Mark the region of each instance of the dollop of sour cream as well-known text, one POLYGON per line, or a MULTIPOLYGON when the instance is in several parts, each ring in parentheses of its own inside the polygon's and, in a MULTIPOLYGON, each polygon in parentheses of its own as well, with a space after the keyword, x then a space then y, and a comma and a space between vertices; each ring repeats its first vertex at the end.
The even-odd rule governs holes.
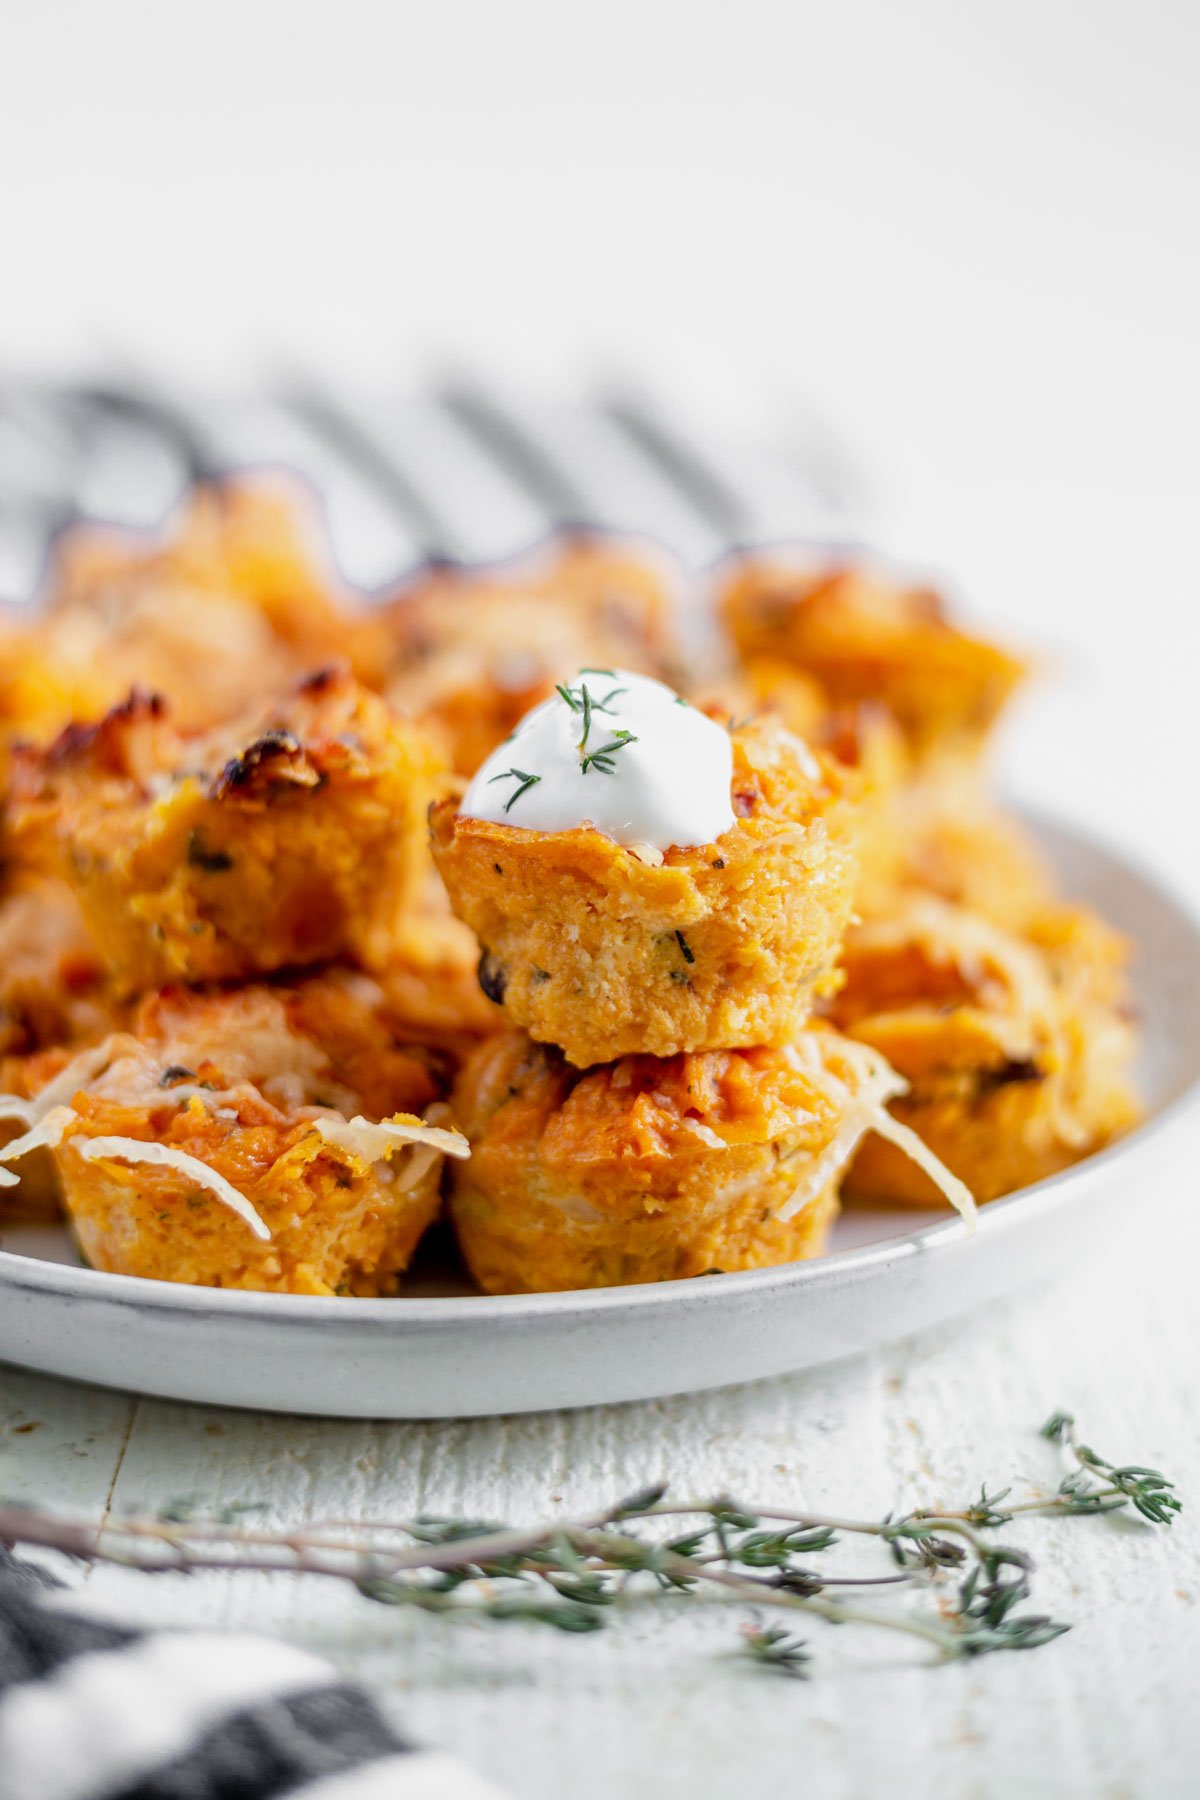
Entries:
POLYGON ((530 710, 511 737, 491 754, 469 784, 459 810, 469 817, 550 833, 588 825, 627 846, 642 845, 658 850, 711 843, 735 823, 731 802, 732 746, 728 732, 656 679, 626 671, 582 669, 551 698, 530 710))

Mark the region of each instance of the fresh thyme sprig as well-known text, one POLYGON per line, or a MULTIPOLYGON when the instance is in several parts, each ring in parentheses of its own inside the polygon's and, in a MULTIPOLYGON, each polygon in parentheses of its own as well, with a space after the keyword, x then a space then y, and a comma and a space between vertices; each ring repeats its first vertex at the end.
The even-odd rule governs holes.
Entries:
MULTIPOLYGON (((556 691, 573 713, 582 714, 583 725, 578 747, 581 753, 585 752, 589 739, 593 712, 611 712, 611 702, 627 691, 624 687, 615 687, 602 700, 593 695, 586 682, 581 682, 578 690, 562 683, 556 684, 556 691)), ((582 673, 596 673, 612 675, 613 671, 589 670, 582 673)), ((584 773, 588 766, 589 757, 583 756, 584 773)), ((628 737, 628 732, 615 735, 628 737)))
POLYGON ((808 1650, 783 1624, 762 1622, 763 1610, 802 1612, 830 1623, 868 1625, 916 1636, 946 1660, 1045 1645, 1070 1627, 1045 1615, 1020 1610, 1029 1596, 1034 1565, 1029 1553, 988 1536, 1019 1512, 1069 1518, 1133 1505, 1150 1524, 1169 1524, 1182 1503, 1158 1471, 1113 1464, 1077 1441, 1070 1415, 1055 1414, 1042 1433, 1069 1447, 1079 1466, 1052 1495, 1002 1507, 1009 1490, 989 1495, 958 1511, 919 1510, 880 1520, 861 1520, 765 1507, 751 1510, 729 1499, 672 1501, 665 1484, 653 1484, 610 1507, 576 1520, 514 1528, 490 1522, 424 1516, 408 1521, 335 1520, 303 1528, 273 1529, 246 1521, 253 1507, 240 1503, 205 1516, 194 1497, 173 1501, 152 1516, 86 1521, 0 1500, 0 1543, 56 1550, 87 1563, 114 1564, 153 1574, 218 1569, 301 1574, 345 1581, 373 1602, 448 1615, 543 1624, 567 1632, 592 1633, 634 1603, 709 1600, 750 1609, 739 1646, 759 1667, 796 1678, 807 1674, 808 1650), (812 1563, 848 1535, 875 1540, 888 1551, 891 1573, 827 1574, 812 1563), (884 1607, 842 1597, 884 1586, 937 1594, 936 1609, 884 1607))
POLYGON ((808 1665, 812 1659, 802 1641, 790 1635, 782 1626, 748 1623, 740 1627, 745 1651, 761 1666, 790 1678, 803 1680, 808 1678, 808 1665))
POLYGON ((583 751, 581 746, 581 770, 585 775, 590 768, 594 767, 605 773, 615 773, 615 765, 612 759, 614 755, 638 742, 638 738, 627 730, 621 729, 614 732, 612 740, 595 751, 591 752, 583 751))
POLYGON ((503 810, 507 814, 516 802, 527 790, 541 781, 543 777, 513 767, 489 778, 489 785, 501 780, 514 779, 520 783, 505 803, 503 810))
POLYGON ((1142 1517, 1154 1524, 1170 1524, 1174 1515, 1182 1509, 1182 1503, 1173 1491, 1173 1484, 1158 1471, 1140 1465, 1115 1465, 1078 1440, 1073 1415, 1057 1411, 1043 1426, 1041 1435, 1054 1442, 1067 1445, 1079 1466, 1067 1475, 1060 1484, 1058 1497, 1066 1509, 1077 1512, 1115 1511, 1131 1504, 1142 1517))

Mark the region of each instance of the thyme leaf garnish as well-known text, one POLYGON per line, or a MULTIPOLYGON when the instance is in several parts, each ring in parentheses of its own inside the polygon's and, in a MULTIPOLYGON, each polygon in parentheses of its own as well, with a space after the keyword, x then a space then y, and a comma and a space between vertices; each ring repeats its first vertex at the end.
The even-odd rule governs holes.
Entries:
POLYGON ((621 729, 615 732, 610 742, 591 752, 581 749, 581 770, 585 775, 592 766, 605 773, 611 774, 615 773, 615 765, 612 759, 619 752, 638 742, 638 738, 627 730, 621 729))
POLYGON ((489 778, 489 785, 501 780, 514 779, 520 783, 506 802, 503 809, 506 814, 511 811, 513 805, 527 790, 541 781, 543 777, 513 767, 489 778))
MULTIPOLYGON (((593 695, 586 682, 582 681, 577 689, 562 683, 556 683, 556 691, 573 713, 581 714, 583 722, 582 734, 577 747, 582 754, 586 750, 590 733, 593 711, 609 712, 613 701, 627 690, 623 687, 612 688, 601 700, 593 695)), ((611 677, 616 672, 607 670, 585 670, 580 673, 604 674, 611 677)), ((585 773, 588 765, 586 757, 583 764, 585 773)))
POLYGON ((724 1602, 750 1613, 740 1632, 740 1651, 767 1672, 798 1678, 807 1675, 808 1649, 782 1622, 763 1622, 766 1611, 901 1632, 928 1644, 942 1661, 1044 1646, 1069 1626, 1025 1609, 1035 1565, 1027 1551, 989 1536, 1019 1513, 1066 1519, 1132 1506, 1151 1525, 1169 1525, 1182 1505, 1166 1477, 1140 1465, 1115 1465, 1078 1441, 1070 1415, 1055 1414, 1042 1433, 1067 1448, 1077 1465, 1055 1494, 1003 1506, 1010 1490, 987 1494, 960 1510, 919 1510, 874 1521, 740 1504, 726 1497, 672 1500, 665 1483, 654 1482, 611 1506, 576 1519, 513 1527, 477 1519, 428 1517, 274 1527, 246 1521, 255 1505, 239 1502, 206 1512, 195 1494, 169 1502, 156 1513, 95 1520, 0 1499, 0 1543, 60 1552, 86 1563, 117 1565, 150 1574, 215 1568, 316 1576, 349 1582, 366 1600, 428 1612, 536 1624, 572 1633, 595 1633, 634 1603, 685 1604, 724 1602), (882 1573, 827 1573, 812 1563, 847 1537, 876 1542, 888 1557, 882 1573), (925 1607, 890 1606, 852 1598, 874 1588, 933 1598, 925 1607))

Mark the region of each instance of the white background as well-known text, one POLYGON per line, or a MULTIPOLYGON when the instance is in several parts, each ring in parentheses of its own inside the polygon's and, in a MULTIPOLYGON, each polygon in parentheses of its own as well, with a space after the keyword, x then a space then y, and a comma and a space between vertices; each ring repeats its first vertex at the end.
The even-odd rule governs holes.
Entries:
POLYGON ((379 372, 412 366, 430 346, 479 348, 549 379, 584 355, 628 350, 681 362, 720 391, 748 370, 873 395, 918 431, 933 459, 977 480, 1003 475, 1049 483, 1090 471, 1141 491, 1176 469, 1200 400, 1197 354, 1200 12, 1186 0, 952 0, 696 3, 679 0, 508 1, 214 0, 192 8, 140 0, 17 6, 8 0, 0 132, 4 355, 53 358, 120 341, 216 371, 290 347, 379 372))
MULTIPOLYGON (((190 376, 225 380, 301 358, 386 383, 415 379, 433 356, 463 353, 548 393, 614 362, 637 362, 719 418, 783 431, 799 397, 814 395, 845 420, 886 474, 898 536, 918 541, 961 576, 980 609, 1042 648, 1048 672, 1012 733, 1006 764, 1013 783, 1141 852, 1200 899, 1196 817, 1200 358, 1200 8, 1186 0, 952 0, 700 3, 441 0, 439 5, 210 3, 22 6, 5 7, 0 145, 0 361, 11 371, 79 365, 116 348, 190 376)), ((428 1503, 472 1510, 567 1511, 669 1466, 695 1486, 735 1482, 869 1509, 1047 1469, 1028 1431, 1052 1405, 1078 1405, 1099 1447, 1176 1468, 1197 1502, 1194 1170, 1180 1168, 1174 1209, 1131 1194, 1129 1236, 1102 1271, 881 1357, 715 1399, 490 1426, 302 1427, 96 1398, 24 1375, 0 1383, 0 1452, 6 1489, 104 1504, 156 1503, 191 1487, 311 1512, 428 1503)), ((462 1745, 522 1796, 677 1795, 702 1800, 790 1790, 808 1769, 812 1794, 1194 1793, 1197 1536, 1186 1521, 1153 1548, 1098 1521, 1049 1552, 1049 1601, 1082 1624, 1063 1646, 966 1671, 895 1670, 877 1645, 800 1694, 743 1686, 654 1632, 599 1647, 453 1636, 278 1591, 269 1602, 223 1582, 155 1592, 169 1617, 264 1623, 305 1638, 371 1677, 426 1736, 462 1745)))
POLYGON ((437 356, 462 355, 552 395, 594 370, 632 361, 729 421, 786 433, 800 397, 817 397, 886 469, 901 544, 915 543, 963 576, 981 608, 1045 643, 1060 679, 1055 700, 1036 699, 1009 765, 1022 790, 1087 813, 1187 875, 1184 768, 1196 751, 1191 675, 1200 647, 1192 521, 1200 480, 1200 106, 1200 8, 1189 0, 841 0, 841 4, 523 1, 215 0, 196 8, 145 0, 17 6, 8 0, 0 113, 0 368, 63 367, 117 351, 187 377, 222 381, 306 360, 388 385, 415 379, 437 356))

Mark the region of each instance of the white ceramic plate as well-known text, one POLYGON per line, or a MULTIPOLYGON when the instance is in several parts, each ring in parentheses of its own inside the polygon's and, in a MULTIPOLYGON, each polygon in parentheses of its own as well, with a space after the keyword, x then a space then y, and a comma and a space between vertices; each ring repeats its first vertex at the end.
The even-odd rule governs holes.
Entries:
POLYGON ((837 1228, 832 1254, 815 1262, 674 1283, 543 1296, 485 1297, 445 1288, 428 1265, 406 1296, 391 1300, 322 1299, 200 1289, 98 1273, 76 1265, 66 1232, 13 1230, 0 1235, 0 1358, 41 1371, 183 1400, 313 1414, 396 1418, 494 1414, 638 1399, 738 1382, 832 1360, 951 1317, 1066 1263, 1132 1201, 1145 1208, 1156 1172, 1182 1155, 1184 1133, 1200 1120, 1200 927, 1152 878, 1063 826, 1036 827, 1068 893, 1091 900, 1138 944, 1137 983, 1146 1026, 1142 1081, 1150 1113, 1146 1126, 1107 1152, 985 1209, 975 1236, 946 1214, 850 1211, 837 1228))

